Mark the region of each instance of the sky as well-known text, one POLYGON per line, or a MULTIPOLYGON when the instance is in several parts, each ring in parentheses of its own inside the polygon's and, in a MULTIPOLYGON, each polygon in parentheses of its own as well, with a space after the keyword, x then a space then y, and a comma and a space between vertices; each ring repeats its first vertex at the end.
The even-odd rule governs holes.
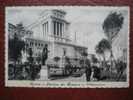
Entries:
POLYGON ((70 38, 73 40, 75 40, 75 33, 76 35, 76 39, 75 43, 88 47, 88 52, 91 53, 95 53, 95 47, 101 39, 106 38, 106 37, 103 31, 102 26, 103 22, 110 12, 111 12, 115 11, 119 13, 120 11, 124 17, 124 23, 122 28, 120 32, 121 33, 114 43, 115 44, 127 46, 128 28, 129 24, 128 19, 129 19, 128 12, 128 8, 126 7, 113 7, 87 6, 47 6, 33 7, 35 6, 31 7, 6 7, 6 24, 8 23, 17 24, 21 22, 25 25, 23 26, 27 26, 38 20, 40 14, 47 9, 59 9, 63 10, 67 13, 65 19, 69 22, 70 22, 69 30, 70 34, 70 38), (119 38, 120 37, 122 38, 119 38), (119 44, 120 43, 122 44, 119 44))

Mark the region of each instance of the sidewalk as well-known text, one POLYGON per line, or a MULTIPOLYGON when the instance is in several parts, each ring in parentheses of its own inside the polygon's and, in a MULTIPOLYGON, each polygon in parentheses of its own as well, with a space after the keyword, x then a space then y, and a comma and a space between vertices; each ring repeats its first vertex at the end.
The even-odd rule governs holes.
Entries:
POLYGON ((66 78, 62 79, 54 80, 55 81, 67 81, 80 82, 86 82, 86 77, 84 73, 81 77, 76 77, 70 76, 66 78))
POLYGON ((41 81, 68 81, 81 82, 86 82, 86 77, 84 73, 81 77, 77 77, 69 76, 67 77, 63 76, 65 77, 60 77, 56 78, 56 77, 52 80, 48 79, 48 75, 47 72, 48 74, 47 68, 42 68, 40 72, 40 78, 36 80, 41 81))

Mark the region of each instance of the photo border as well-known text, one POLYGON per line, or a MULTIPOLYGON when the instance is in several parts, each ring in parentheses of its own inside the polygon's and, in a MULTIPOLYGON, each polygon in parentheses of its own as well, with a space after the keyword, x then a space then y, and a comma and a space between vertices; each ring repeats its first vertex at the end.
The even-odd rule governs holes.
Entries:
POLYGON ((8 87, 34 87, 43 88, 41 87, 50 88, 129 88, 130 84, 130 6, 85 6, 87 5, 83 6, 71 6, 67 5, 69 6, 15 6, 18 7, 53 7, 51 8, 56 7, 54 8, 63 7, 105 7, 109 8, 107 7, 118 8, 124 8, 128 9, 128 37, 127 41, 128 45, 127 60, 128 64, 127 62, 127 81, 125 82, 79 82, 77 83, 79 84, 75 84, 78 82, 70 82, 53 81, 49 82, 51 81, 44 82, 46 81, 29 81, 25 80, 27 81, 21 80, 16 81, 14 80, 8 80, 8 32, 7 27, 8 27, 6 23, 6 9, 11 7, 16 7, 14 6, 6 6, 5 9, 5 86, 8 87), (55 85, 53 84, 54 82, 55 84, 55 85))

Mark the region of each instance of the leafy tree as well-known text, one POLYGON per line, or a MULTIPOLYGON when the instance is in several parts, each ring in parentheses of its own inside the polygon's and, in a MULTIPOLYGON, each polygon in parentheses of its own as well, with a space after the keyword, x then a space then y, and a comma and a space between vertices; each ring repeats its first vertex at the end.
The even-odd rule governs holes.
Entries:
POLYGON ((98 46, 97 44, 95 49, 97 54, 102 55, 102 56, 105 62, 105 51, 112 49, 111 48, 111 46, 108 40, 106 39, 102 39, 98 44, 98 46))
POLYGON ((95 55, 91 55, 93 56, 91 58, 93 63, 97 63, 98 61, 98 60, 95 55))
POLYGON ((54 56, 54 61, 57 62, 60 60, 60 57, 56 56, 55 58, 54 56))
POLYGON ((8 45, 9 49, 9 56, 13 61, 14 59, 15 63, 19 60, 20 57, 21 59, 21 51, 25 49, 25 42, 24 41, 19 39, 17 35, 15 34, 13 39, 9 39, 9 45, 8 43, 9 47, 8 45))
POLYGON ((111 66, 113 65, 113 60, 114 58, 112 50, 112 43, 114 39, 118 34, 120 30, 122 27, 124 19, 123 15, 120 13, 115 12, 111 12, 104 21, 103 24, 103 28, 104 32, 108 39, 111 45, 110 55, 111 54, 110 56, 111 66))
MULTIPOLYGON (((85 62, 87 58, 86 58, 88 55, 89 54, 85 51, 84 50, 81 54, 83 57, 84 66, 85 66, 85 62)), ((81 62, 82 62, 82 61, 81 60, 81 62)))
POLYGON ((88 55, 89 54, 85 51, 83 51, 82 54, 82 56, 87 57, 88 55))
POLYGON ((40 52, 36 59, 37 63, 39 64, 41 62, 42 58, 41 59, 41 55, 40 52))
POLYGON ((113 39, 118 33, 122 27, 124 18, 120 12, 119 14, 116 12, 111 12, 104 21, 103 24, 103 29, 105 34, 109 39, 111 42, 113 39))
POLYGON ((21 51, 25 49, 25 42, 23 41, 21 36, 22 32, 26 31, 22 23, 20 23, 16 25, 17 33, 16 32, 11 40, 10 38, 8 42, 9 42, 8 46, 9 44, 8 48, 9 46, 9 53, 8 51, 9 55, 9 59, 10 58, 15 61, 15 64, 19 59, 20 57, 21 59, 22 54, 21 56, 21 51))
POLYGON ((33 61, 33 53, 32 48, 29 48, 28 52, 29 56, 28 59, 29 63, 31 63, 32 65, 33 61))

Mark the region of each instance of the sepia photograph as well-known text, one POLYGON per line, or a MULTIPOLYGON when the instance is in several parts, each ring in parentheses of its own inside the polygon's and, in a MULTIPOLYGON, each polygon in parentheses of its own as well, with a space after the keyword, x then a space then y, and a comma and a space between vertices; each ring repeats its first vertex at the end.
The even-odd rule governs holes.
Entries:
POLYGON ((129 87, 129 49, 129 22, 129 7, 127 6, 116 7, 110 6, 15 6, 5 8, 5 67, 5 86, 14 87, 49 87, 86 88, 90 87, 94 88, 123 87, 129 87))

